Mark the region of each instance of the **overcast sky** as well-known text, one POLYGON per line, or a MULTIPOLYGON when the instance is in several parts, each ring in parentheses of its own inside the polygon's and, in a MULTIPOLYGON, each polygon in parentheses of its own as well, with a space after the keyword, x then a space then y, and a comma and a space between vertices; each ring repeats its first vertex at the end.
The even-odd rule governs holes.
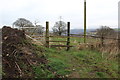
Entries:
MULTIPOLYGON (((38 23, 44 26, 45 26, 45 22, 48 21, 50 22, 50 27, 54 27, 53 26, 56 21, 59 21, 59 16, 62 16, 62 20, 65 22, 71 21, 71 28, 74 29, 76 28, 79 29, 83 28, 83 20, 84 4, 84 0, 1 0, 0 3, 0 26, 6 25, 11 26, 13 22, 19 18, 25 18, 31 21, 32 22, 36 21, 36 20, 40 22, 38 23)), ((87 2, 87 28, 98 28, 102 25, 104 25, 109 26, 113 28, 117 28, 118 24, 118 3, 120 0, 86 0, 87 2)))

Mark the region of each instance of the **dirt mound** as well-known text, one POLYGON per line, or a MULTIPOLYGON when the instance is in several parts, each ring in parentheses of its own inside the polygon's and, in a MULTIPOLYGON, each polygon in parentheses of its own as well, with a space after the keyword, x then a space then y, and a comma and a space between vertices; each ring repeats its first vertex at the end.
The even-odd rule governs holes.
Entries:
POLYGON ((9 28, 11 27, 4 26, 2 29, 2 53, 3 59, 2 57, 3 73, 3 78, 26 78, 30 77, 29 78, 34 76, 34 71, 32 70, 32 66, 40 64, 46 64, 47 62, 47 61, 43 54, 42 55, 42 50, 39 49, 39 50, 35 47, 26 39, 25 32, 21 30, 15 29, 9 28), (39 52, 39 57, 38 54, 36 52, 39 52))
POLYGON ((13 29, 9 27, 4 26, 2 29, 2 38, 3 44, 2 42, 3 48, 3 52, 4 54, 3 55, 9 54, 13 52, 14 50, 15 49, 16 49, 19 44, 22 44, 22 40, 25 40, 26 38, 24 32, 25 31, 16 30, 18 29, 13 29))

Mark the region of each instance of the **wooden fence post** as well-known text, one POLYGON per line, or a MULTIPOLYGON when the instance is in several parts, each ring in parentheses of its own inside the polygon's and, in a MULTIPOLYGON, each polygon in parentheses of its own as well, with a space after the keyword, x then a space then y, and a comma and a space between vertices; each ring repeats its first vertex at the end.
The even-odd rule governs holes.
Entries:
POLYGON ((104 36, 102 34, 101 41, 101 45, 103 48, 104 44, 104 36))
POLYGON ((46 33, 45 37, 46 41, 46 47, 49 48, 49 22, 47 20, 46 25, 46 33))
POLYGON ((70 48, 69 46, 70 44, 70 22, 67 22, 67 52, 70 48))
POLYGON ((84 43, 86 43, 86 0, 84 0, 84 43))

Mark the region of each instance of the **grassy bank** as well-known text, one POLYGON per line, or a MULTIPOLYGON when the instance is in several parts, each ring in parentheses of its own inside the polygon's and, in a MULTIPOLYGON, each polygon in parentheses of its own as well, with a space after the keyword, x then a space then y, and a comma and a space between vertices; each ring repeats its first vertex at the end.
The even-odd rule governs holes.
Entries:
POLYGON ((58 50, 54 48, 49 48, 51 49, 46 48, 36 45, 33 46, 39 47, 45 49, 44 55, 46 56, 48 60, 48 64, 35 66, 34 67, 36 75, 36 78, 42 78, 40 77, 47 78, 53 78, 58 77, 65 78, 63 77, 72 78, 117 78, 118 74, 117 76, 118 68, 118 64, 116 60, 107 60, 106 57, 102 57, 102 54, 97 51, 93 50, 76 50, 72 49, 69 51, 62 50, 58 50))

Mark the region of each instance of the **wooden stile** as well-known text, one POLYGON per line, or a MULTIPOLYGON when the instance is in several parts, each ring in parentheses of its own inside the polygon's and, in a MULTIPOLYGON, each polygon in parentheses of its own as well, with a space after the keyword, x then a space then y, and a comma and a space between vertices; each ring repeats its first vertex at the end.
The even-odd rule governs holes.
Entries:
POLYGON ((56 37, 57 36, 54 36, 49 36, 49 22, 46 22, 46 36, 45 34, 46 42, 46 47, 50 48, 49 47, 49 46, 52 47, 67 47, 66 51, 67 49, 67 51, 71 48, 69 47, 73 47, 74 46, 70 46, 70 22, 67 23, 67 29, 68 27, 67 32, 67 36, 58 36, 57 37, 65 38, 67 38, 67 41, 50 41, 49 38, 50 37, 56 37), (49 41, 50 42, 64 42, 68 43, 65 45, 49 45, 49 41))

